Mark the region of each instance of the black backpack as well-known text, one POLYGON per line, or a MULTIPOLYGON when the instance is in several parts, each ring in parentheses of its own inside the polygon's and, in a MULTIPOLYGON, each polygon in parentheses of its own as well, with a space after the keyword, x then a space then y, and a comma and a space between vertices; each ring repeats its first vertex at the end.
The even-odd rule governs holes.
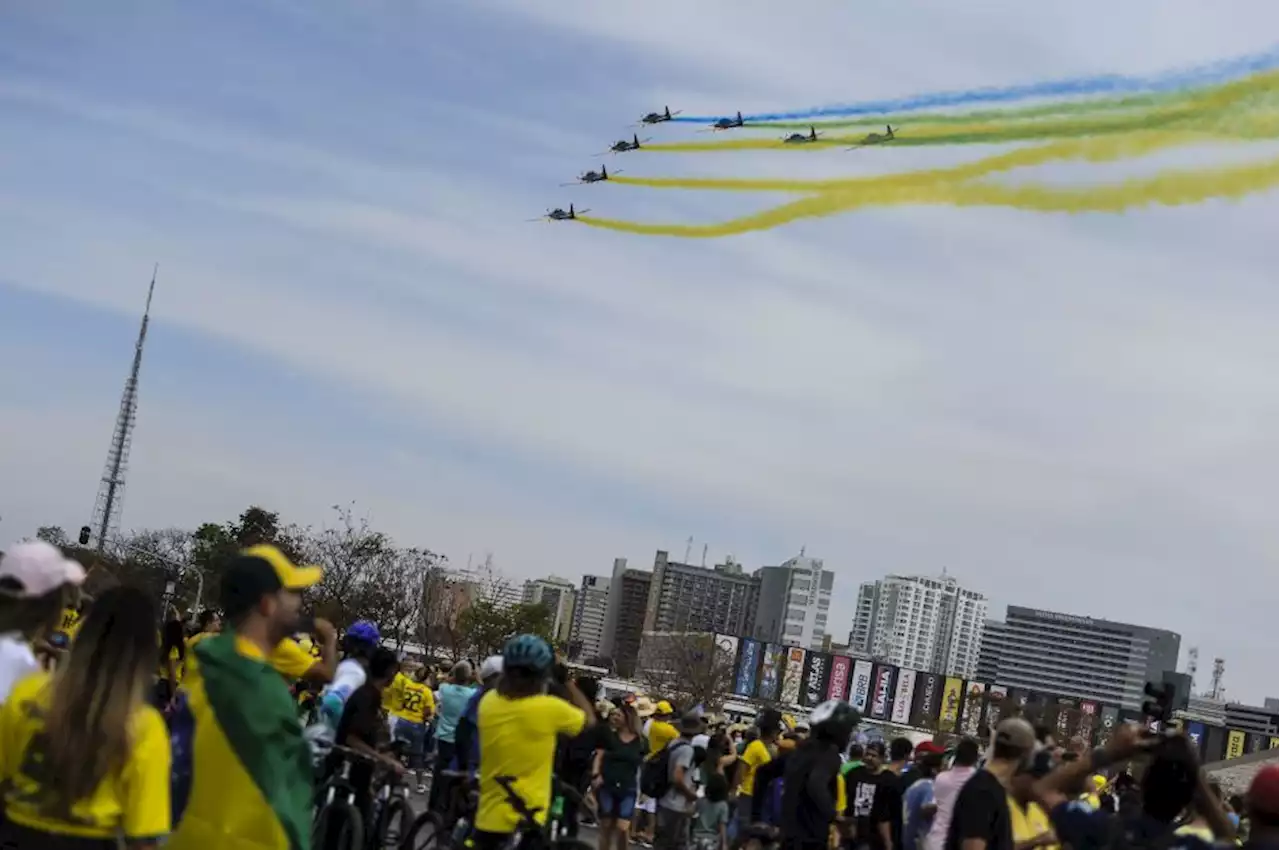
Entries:
POLYGON ((647 797, 655 799, 662 798, 671 788, 671 757, 676 748, 693 746, 686 741, 673 741, 657 753, 646 759, 641 769, 639 783, 639 790, 647 797))

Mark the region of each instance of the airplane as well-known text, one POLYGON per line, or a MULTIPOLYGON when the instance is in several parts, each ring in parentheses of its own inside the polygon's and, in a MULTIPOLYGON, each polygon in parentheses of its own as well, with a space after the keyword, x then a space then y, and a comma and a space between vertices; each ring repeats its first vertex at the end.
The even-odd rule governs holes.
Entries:
POLYGON ((856 145, 846 150, 854 150, 863 146, 878 144, 895 139, 894 129, 887 124, 885 134, 877 133, 870 133, 866 136, 856 145))
POLYGON ((575 220, 579 214, 590 212, 590 210, 586 209, 579 211, 575 211, 574 205, 570 204, 568 211, 558 207, 537 218, 527 220, 530 221, 556 221, 575 220))
POLYGON ((790 144, 799 144, 816 142, 820 134, 811 126, 809 134, 793 133, 787 136, 782 139, 783 143, 790 144))
POLYGON ((670 112, 669 107, 664 107, 663 112, 659 113, 655 112, 651 112, 647 114, 640 119, 641 123, 649 125, 671 121, 674 116, 682 113, 679 110, 674 113, 670 112))
POLYGON ((741 111, 736 113, 736 118, 721 118, 711 125, 711 129, 716 130, 724 130, 743 127, 744 125, 741 111))
POLYGON ((628 141, 624 139, 616 142, 609 147, 608 153, 619 153, 637 150, 641 148, 643 142, 647 142, 651 139, 638 140, 638 134, 634 134, 632 140, 628 141))
MULTIPOLYGON (((581 183, 590 184, 609 180, 610 176, 607 171, 606 167, 602 166, 598 173, 590 170, 581 175, 572 183, 566 183, 560 185, 562 186, 570 186, 576 183, 581 183)), ((616 174, 621 172, 615 171, 616 174)))

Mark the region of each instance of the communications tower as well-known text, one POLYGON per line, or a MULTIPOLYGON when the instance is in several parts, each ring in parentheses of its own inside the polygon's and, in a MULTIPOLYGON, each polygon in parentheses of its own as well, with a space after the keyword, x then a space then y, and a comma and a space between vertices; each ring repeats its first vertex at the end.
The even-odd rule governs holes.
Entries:
POLYGON ((101 551, 109 536, 117 531, 122 508, 132 435, 136 419, 138 382, 149 318, 149 313, 159 264, 154 267, 130 371, 125 384, 98 492, 91 523, 95 547, 101 551))

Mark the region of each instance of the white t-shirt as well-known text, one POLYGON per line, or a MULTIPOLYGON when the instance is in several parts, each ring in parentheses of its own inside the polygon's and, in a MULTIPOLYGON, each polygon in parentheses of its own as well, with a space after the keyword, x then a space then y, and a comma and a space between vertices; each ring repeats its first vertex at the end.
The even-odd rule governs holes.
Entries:
POLYGON ((366 670, 359 662, 352 659, 345 659, 338 664, 333 680, 327 688, 326 693, 333 694, 339 698, 343 703, 360 687, 367 681, 367 675, 366 670))
POLYGON ((0 633, 0 705, 6 701, 15 683, 28 674, 38 671, 40 667, 30 644, 18 632, 0 633))

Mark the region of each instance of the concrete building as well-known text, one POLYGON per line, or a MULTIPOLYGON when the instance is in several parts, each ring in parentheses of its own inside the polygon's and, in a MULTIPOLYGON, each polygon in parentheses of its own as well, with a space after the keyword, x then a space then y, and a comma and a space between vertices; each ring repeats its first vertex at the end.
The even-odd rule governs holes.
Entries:
POLYGON ((977 668, 987 614, 987 599, 982 593, 961 587, 956 579, 944 574, 940 577, 892 575, 860 586, 849 641, 853 653, 911 669, 949 674, 972 678, 977 668))
POLYGON ((547 608, 552 617, 552 634, 556 643, 567 643, 570 639, 577 593, 574 584, 565 579, 553 576, 543 579, 534 579, 526 581, 524 585, 522 600, 524 604, 540 604, 547 608))
POLYGON ((624 677, 633 675, 639 652, 653 575, 647 571, 628 568, 626 558, 616 558, 609 583, 607 607, 601 642, 600 655, 611 660, 616 673, 624 677))
POLYGON ((1146 682, 1162 682, 1166 672, 1176 670, 1181 636, 1170 631, 1036 609, 1008 606, 1004 622, 989 621, 983 638, 977 677, 987 683, 1091 700, 1139 711, 1144 700, 1143 689, 1146 682))
POLYGON ((1278 707, 1275 700, 1269 698, 1263 706, 1251 706, 1241 703, 1227 702, 1225 706, 1225 727, 1272 736, 1278 736, 1278 707))
POLYGON ((710 568, 671 561, 666 551, 658 550, 656 554, 642 632, 715 632, 736 635, 753 634, 760 587, 759 580, 744 573, 741 566, 730 558, 724 563, 710 568))
POLYGON ((822 560, 800 555, 778 566, 761 567, 753 575, 759 582, 758 599, 751 636, 758 640, 819 650, 830 644, 827 623, 835 574, 824 569, 822 560))
POLYGON ((569 657, 576 661, 600 657, 608 606, 610 579, 605 577, 585 575, 579 587, 573 612, 569 643, 569 657))

